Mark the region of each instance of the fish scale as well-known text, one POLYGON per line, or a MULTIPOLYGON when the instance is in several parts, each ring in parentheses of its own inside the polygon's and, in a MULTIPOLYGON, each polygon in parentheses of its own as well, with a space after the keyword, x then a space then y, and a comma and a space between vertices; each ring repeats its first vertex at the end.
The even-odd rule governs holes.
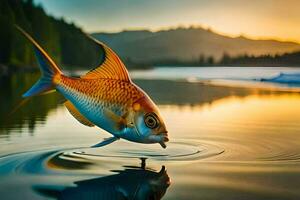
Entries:
POLYGON ((144 93, 140 91, 134 84, 128 83, 122 81, 118 81, 110 79, 96 79, 90 80, 66 77, 67 76, 62 76, 57 79, 56 85, 56 89, 69 99, 77 108, 79 112, 84 113, 88 120, 97 125, 103 127, 106 131, 111 131, 113 125, 111 125, 109 119, 106 118, 104 111, 104 109, 108 109, 116 114, 121 116, 130 111, 134 102, 143 97, 144 97, 144 93))
POLYGON ((65 76, 61 76, 60 82, 56 84, 59 89, 60 87, 62 92, 68 95, 74 96, 81 95, 85 97, 85 99, 95 99, 99 102, 107 102, 108 107, 111 104, 116 104, 122 106, 128 106, 129 101, 134 102, 143 97, 144 93, 138 90, 138 88, 133 84, 115 80, 107 79, 97 79, 93 80, 70 78, 65 76))

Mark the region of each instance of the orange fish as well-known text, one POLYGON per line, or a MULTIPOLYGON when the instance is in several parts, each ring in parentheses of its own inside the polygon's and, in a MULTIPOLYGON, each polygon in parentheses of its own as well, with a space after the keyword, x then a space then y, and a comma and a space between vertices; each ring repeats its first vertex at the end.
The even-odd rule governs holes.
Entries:
POLYGON ((42 75, 36 84, 23 95, 23 97, 29 97, 46 93, 55 90, 63 95, 67 100, 64 104, 73 116, 81 123, 87 126, 97 126, 112 134, 113 136, 91 147, 98 147, 109 144, 121 138, 131 141, 141 143, 159 143, 164 149, 168 140, 167 129, 156 105, 145 92, 133 83, 129 76, 127 69, 118 56, 108 47, 104 44, 89 36, 93 41, 103 49, 104 55, 103 62, 96 68, 79 78, 65 76, 57 65, 31 36, 19 27, 17 27, 33 45, 42 75))

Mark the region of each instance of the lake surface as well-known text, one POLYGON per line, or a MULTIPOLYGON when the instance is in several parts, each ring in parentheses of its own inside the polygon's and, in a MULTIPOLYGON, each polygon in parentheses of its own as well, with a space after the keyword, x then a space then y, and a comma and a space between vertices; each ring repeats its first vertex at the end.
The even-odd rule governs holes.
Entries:
POLYGON ((271 77, 281 72, 300 73, 300 68, 177 68, 167 71, 163 68, 143 72, 139 71, 131 72, 135 83, 145 90, 158 105, 168 127, 170 140, 166 149, 162 149, 159 144, 148 145, 129 142, 121 140, 104 147, 94 149, 88 148, 111 135, 100 129, 85 127, 74 119, 63 105, 64 98, 57 94, 50 94, 32 99, 11 115, 9 114, 21 100, 20 96, 35 82, 40 74, 19 74, 2 78, 0 82, 0 191, 1 199, 162 199, 265 199, 300 199, 300 86, 285 84, 267 84, 254 81, 259 78, 271 77), (234 79, 238 80, 233 84, 227 84, 234 79))

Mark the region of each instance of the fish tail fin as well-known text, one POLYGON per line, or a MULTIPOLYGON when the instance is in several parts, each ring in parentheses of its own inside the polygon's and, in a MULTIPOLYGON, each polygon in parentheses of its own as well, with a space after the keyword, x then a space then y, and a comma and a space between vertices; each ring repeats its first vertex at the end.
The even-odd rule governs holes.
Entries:
POLYGON ((28 33, 18 26, 16 24, 16 28, 33 44, 36 57, 38 61, 40 70, 41 72, 41 77, 27 92, 22 95, 22 97, 29 97, 43 94, 48 93, 55 89, 55 84, 57 84, 62 73, 61 71, 55 63, 50 57, 43 49, 28 33))

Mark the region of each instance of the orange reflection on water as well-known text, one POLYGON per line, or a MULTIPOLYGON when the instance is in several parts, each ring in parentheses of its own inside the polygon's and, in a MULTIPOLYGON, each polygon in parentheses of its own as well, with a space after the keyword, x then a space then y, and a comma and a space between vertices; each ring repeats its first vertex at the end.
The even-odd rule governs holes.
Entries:
POLYGON ((300 95, 297 93, 284 93, 280 94, 263 95, 255 94, 243 98, 231 97, 217 100, 210 104, 205 104, 201 106, 189 107, 185 107, 165 106, 161 107, 162 112, 166 119, 170 134, 170 138, 175 140, 182 139, 189 139, 195 141, 199 140, 200 143, 207 142, 218 146, 222 146, 227 152, 223 156, 225 160, 236 160, 243 161, 252 160, 259 161, 262 159, 276 160, 277 158, 284 159, 291 159, 296 158, 298 150, 300 151, 300 95))
POLYGON ((204 119, 205 121, 210 120, 223 122, 225 123, 230 121, 241 122, 251 122, 255 121, 258 123, 263 123, 267 121, 273 122, 277 122, 277 121, 281 123, 287 121, 291 122, 295 120, 299 122, 300 116, 300 95, 296 94, 286 94, 284 95, 253 95, 243 98, 229 98, 217 101, 203 111, 202 115, 205 115, 204 119))
MULTIPOLYGON (((212 194, 223 193, 219 191, 232 191, 231 197, 239 193, 245 194, 251 190, 250 194, 267 194, 271 196, 275 199, 286 198, 290 196, 299 196, 299 193, 295 192, 299 186, 300 131, 300 95, 297 93, 279 93, 265 94, 253 93, 248 96, 242 97, 232 96, 201 105, 190 107, 192 106, 161 106, 162 113, 166 118, 169 129, 170 139, 176 141, 180 140, 203 146, 207 144, 215 146, 224 150, 222 154, 210 158, 204 159, 197 163, 186 164, 180 170, 184 169, 185 173, 179 173, 179 170, 169 173, 176 176, 176 181, 182 184, 176 188, 176 184, 169 192, 178 198, 176 191, 180 187, 190 187, 197 188, 197 192, 193 191, 189 191, 184 195, 199 195, 204 196, 211 190, 212 194)), ((215 199, 220 199, 219 196, 215 199)))
POLYGON ((297 93, 288 93, 284 94, 261 95, 256 94, 245 97, 230 97, 215 101, 210 104, 206 104, 197 106, 161 106, 162 113, 170 124, 170 127, 184 126, 187 130, 196 128, 197 129, 205 126, 210 127, 214 124, 224 127, 231 125, 251 125, 258 127, 259 125, 267 127, 279 127, 282 125, 286 126, 290 124, 292 128, 299 123, 300 117, 300 95, 297 93))

